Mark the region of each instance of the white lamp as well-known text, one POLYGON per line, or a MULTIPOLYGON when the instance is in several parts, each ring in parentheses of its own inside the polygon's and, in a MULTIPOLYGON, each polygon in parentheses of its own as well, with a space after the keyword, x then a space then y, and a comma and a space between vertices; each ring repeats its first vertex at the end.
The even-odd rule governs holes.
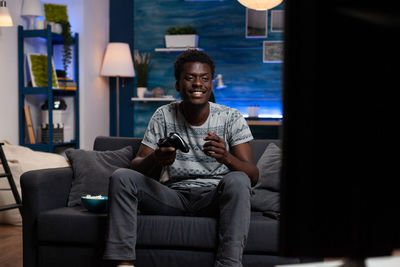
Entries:
POLYGON ((116 109, 117 131, 117 136, 119 136, 119 77, 135 77, 135 71, 133 66, 133 62, 129 45, 130 44, 113 42, 108 44, 103 61, 101 72, 102 76, 112 77, 116 77, 116 109))
POLYGON ((9 27, 13 26, 13 24, 12 19, 5 1, 1 0, 3 1, 0 1, 0 27, 9 27))
POLYGON ((44 16, 44 13, 41 4, 40 0, 24 0, 21 12, 21 16, 22 16, 26 17, 29 21, 28 29, 34 29, 34 21, 36 17, 40 16, 44 16))
POLYGON ((256 10, 263 11, 270 9, 280 4, 283 0, 238 0, 238 2, 245 6, 245 7, 256 10))

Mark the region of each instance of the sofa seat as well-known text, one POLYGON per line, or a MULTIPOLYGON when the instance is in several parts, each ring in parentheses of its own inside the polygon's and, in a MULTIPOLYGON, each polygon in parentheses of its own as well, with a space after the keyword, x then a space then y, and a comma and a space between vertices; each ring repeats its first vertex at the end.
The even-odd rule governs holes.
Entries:
MULTIPOLYGON (((205 217, 159 216, 149 215, 139 215, 138 224, 138 234, 137 247, 157 247, 161 248, 166 247, 207 250, 215 250, 217 242, 217 220, 213 218, 205 217)), ((63 207, 61 208, 45 211, 39 214, 37 222, 38 232, 38 240, 43 243, 53 242, 60 243, 90 244, 103 243, 104 235, 106 231, 106 214, 89 213, 84 207, 63 207)), ((276 220, 263 216, 262 213, 252 212, 252 217, 248 239, 245 252, 254 253, 274 253, 278 252, 277 243, 278 224, 276 220)))

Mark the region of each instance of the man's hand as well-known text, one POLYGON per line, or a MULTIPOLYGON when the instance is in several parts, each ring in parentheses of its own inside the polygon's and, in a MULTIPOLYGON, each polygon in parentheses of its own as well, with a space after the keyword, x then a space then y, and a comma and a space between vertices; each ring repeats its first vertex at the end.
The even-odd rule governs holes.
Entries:
POLYGON ((153 154, 154 159, 159 165, 164 166, 172 165, 174 163, 176 156, 176 149, 173 147, 157 147, 153 154))
POLYGON ((202 149, 205 154, 214 158, 219 162, 222 163, 227 164, 231 155, 226 149, 226 147, 225 140, 213 133, 209 133, 207 134, 209 135, 202 139, 209 141, 204 144, 202 149))
POLYGON ((230 148, 230 152, 227 151, 226 147, 225 140, 213 133, 209 133, 203 140, 208 141, 204 144, 202 149, 205 154, 216 159, 220 163, 224 164, 232 171, 242 171, 246 173, 249 177, 253 186, 257 183, 259 174, 258 168, 254 162, 253 154, 249 142, 244 143, 236 145, 230 148))

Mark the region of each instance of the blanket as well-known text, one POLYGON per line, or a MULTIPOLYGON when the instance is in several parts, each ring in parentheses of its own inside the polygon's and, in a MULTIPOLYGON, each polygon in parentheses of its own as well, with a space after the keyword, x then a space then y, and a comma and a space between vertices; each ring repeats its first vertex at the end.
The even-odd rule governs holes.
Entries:
MULTIPOLYGON (((16 185, 21 197, 20 176, 25 172, 40 169, 64 167, 69 166, 67 161, 63 156, 53 153, 33 151, 32 149, 25 147, 11 144, 7 141, 1 139, 0 142, 4 143, 3 150, 5 155, 16 185)), ((0 224, 7 224, 22 225, 22 219, 18 209, 11 209, 13 210, 1 211, 0 214, 0 224)), ((0 191, 0 205, 14 204, 15 200, 11 191, 0 191)), ((0 178, 0 188, 10 188, 7 178, 0 178)), ((3 167, 0 161, 0 173, 4 173, 3 167)))

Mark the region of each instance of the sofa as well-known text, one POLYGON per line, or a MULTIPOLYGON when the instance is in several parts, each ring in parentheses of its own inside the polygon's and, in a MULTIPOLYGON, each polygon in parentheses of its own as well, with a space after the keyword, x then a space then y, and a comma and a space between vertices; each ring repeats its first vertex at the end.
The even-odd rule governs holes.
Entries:
MULTIPOLYGON (((24 173, 21 178, 23 206, 23 267, 39 266, 43 267, 50 266, 112 266, 111 262, 102 260, 107 213, 92 213, 80 206, 68 207, 67 203, 72 182, 74 178, 74 170, 70 167, 37 170, 24 173)), ((184 266, 199 267, 213 266, 217 242, 217 222, 216 218, 200 217, 142 215, 138 214, 138 237, 136 249, 137 256, 136 265, 150 267, 184 266)), ((279 222, 270 216, 264 216, 263 212, 252 211, 250 228, 248 238, 243 257, 243 267, 270 267, 280 264, 298 263, 301 259, 281 257, 278 252, 278 230, 279 222)), ((116 150, 131 145, 135 155, 140 145, 141 139, 137 138, 117 137, 97 137, 94 143, 94 151, 116 150)), ((260 157, 269 143, 273 142, 278 144, 280 140, 253 140, 251 143, 256 161, 260 157)))

